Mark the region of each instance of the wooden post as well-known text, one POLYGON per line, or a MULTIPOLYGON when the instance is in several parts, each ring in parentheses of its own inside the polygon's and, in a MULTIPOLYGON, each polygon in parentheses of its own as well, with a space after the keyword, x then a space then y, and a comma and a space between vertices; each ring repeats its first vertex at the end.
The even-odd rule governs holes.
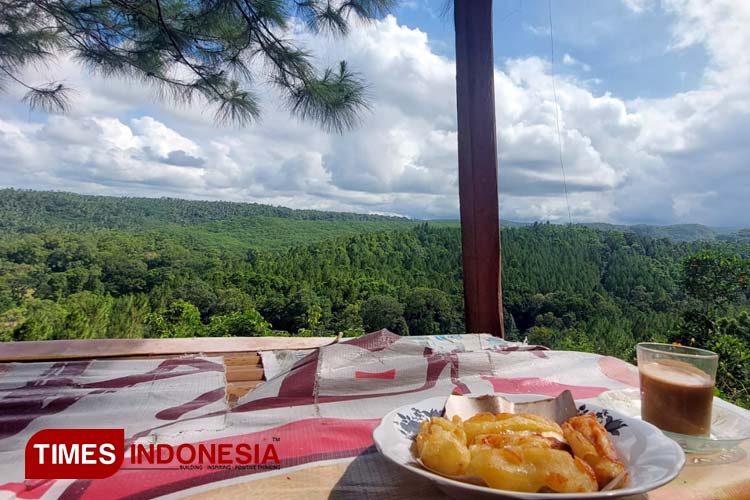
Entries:
POLYGON ((503 337, 500 246, 494 87, 494 70, 492 24, 492 0, 454 0, 454 14, 456 49, 459 188, 463 263, 466 330, 471 333, 489 333, 503 337))

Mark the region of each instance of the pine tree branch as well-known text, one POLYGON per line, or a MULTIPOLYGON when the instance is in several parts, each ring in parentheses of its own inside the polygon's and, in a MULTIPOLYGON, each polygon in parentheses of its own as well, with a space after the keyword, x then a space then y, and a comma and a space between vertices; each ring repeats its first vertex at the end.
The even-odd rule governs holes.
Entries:
POLYGON ((28 84, 17 77, 2 65, 0 65, 0 70, 4 73, 11 79, 28 90, 28 93, 24 96, 23 100, 29 103, 30 106, 33 110, 38 108, 50 111, 65 111, 68 107, 68 98, 67 93, 71 90, 59 83, 50 83, 48 88, 38 87, 28 84))
POLYGON ((5 66, 0 65, 0 70, 4 73, 14 81, 27 89, 32 91, 37 90, 36 88, 26 83, 18 78, 12 73, 4 67, 5 66))
MULTIPOLYGON (((366 107, 361 81, 342 65, 338 72, 326 68, 322 75, 312 63, 310 54, 279 33, 288 26, 290 3, 307 12, 317 29, 328 29, 343 34, 348 30, 348 12, 354 17, 372 18, 392 4, 391 0, 209 0, 6 0, 0 13, 0 73, 20 79, 16 74, 28 63, 50 59, 59 47, 72 53, 90 68, 107 76, 118 75, 156 83, 156 89, 167 91, 172 99, 190 101, 197 91, 213 104, 218 104, 217 117, 244 123, 259 114, 255 97, 240 85, 254 80, 255 68, 248 63, 257 55, 262 55, 270 66, 268 80, 285 91, 290 111, 301 118, 319 121, 327 127, 338 129, 350 127, 358 110, 366 107)), ((26 84, 26 88, 37 93, 34 97, 62 95, 63 87, 43 88, 26 84)))
POLYGON ((275 55, 276 47, 283 51, 287 50, 284 46, 283 42, 277 38, 265 24, 249 3, 247 0, 242 0, 245 5, 251 14, 247 14, 237 0, 234 1, 238 9, 249 24, 263 27, 265 33, 256 30, 257 39, 263 51, 264 55, 270 59, 274 65, 281 73, 290 77, 293 79, 305 81, 305 76, 291 72, 275 55))
POLYGON ((206 76, 191 63, 183 54, 178 44, 174 38, 169 27, 165 21, 162 12, 160 0, 155 0, 159 22, 170 40, 175 50, 183 61, 193 72, 197 74, 206 85, 213 90, 217 97, 222 101, 226 100, 224 94, 210 82, 206 76))
MULTIPOLYGON (((147 77, 154 78, 168 84, 181 85, 189 88, 189 84, 172 79, 169 79, 148 71, 142 68, 135 62, 113 51, 109 45, 98 37, 89 33, 92 39, 94 39, 101 48, 117 59, 125 59, 127 64, 140 71, 147 77)), ((70 37, 80 48, 83 51, 90 50, 87 44, 79 38, 78 34, 71 31, 66 27, 63 28, 70 37)))

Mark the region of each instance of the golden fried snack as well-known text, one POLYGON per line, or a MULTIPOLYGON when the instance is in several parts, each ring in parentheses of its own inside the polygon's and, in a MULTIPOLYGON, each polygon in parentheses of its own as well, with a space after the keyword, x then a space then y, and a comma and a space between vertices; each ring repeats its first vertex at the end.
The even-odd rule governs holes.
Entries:
POLYGON ((486 445, 472 445, 470 448, 471 462, 467 473, 480 477, 489 487, 500 489, 524 492, 537 492, 545 488, 555 492, 568 493, 578 493, 599 491, 594 473, 586 463, 565 451, 541 447, 532 447, 512 446, 496 448, 486 445))
POLYGON ((596 476, 599 487, 603 487, 619 475, 625 471, 625 465, 619 460, 616 450, 606 429, 601 425, 593 414, 587 414, 570 418, 562 425, 563 433, 575 456, 580 458, 590 465, 596 476))
POLYGON ((442 417, 433 417, 422 422, 415 443, 417 456, 425 466, 439 473, 450 476, 459 476, 464 474, 469 465, 471 458, 467 445, 466 435, 461 424, 461 420, 456 416, 452 422, 442 417))
POLYGON ((540 416, 528 414, 520 414, 502 413, 498 414, 484 413, 480 413, 470 418, 464 422, 464 429, 469 443, 473 443, 476 437, 480 435, 491 434, 501 434, 515 432, 523 432, 535 434, 548 433, 553 433, 562 440, 563 435, 562 430, 558 424, 550 420, 540 416))
POLYGON ((510 446, 533 447, 553 449, 567 449, 567 444, 553 437, 543 436, 539 434, 520 433, 492 434, 482 435, 476 436, 471 444, 477 444, 486 445, 495 448, 500 448, 510 446))

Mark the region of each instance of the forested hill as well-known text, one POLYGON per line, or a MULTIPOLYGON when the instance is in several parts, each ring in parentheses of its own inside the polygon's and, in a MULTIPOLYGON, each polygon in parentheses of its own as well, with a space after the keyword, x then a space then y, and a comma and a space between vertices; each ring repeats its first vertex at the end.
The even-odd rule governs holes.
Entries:
POLYGON ((0 240, 13 240, 19 235, 84 232, 89 233, 116 231, 138 235, 147 234, 152 238, 166 238, 185 247, 222 249, 231 252, 244 253, 250 250, 254 252, 283 251, 291 246, 374 231, 395 230, 413 227, 417 222, 405 218, 309 210, 297 210, 260 204, 213 201, 199 201, 165 198, 128 198, 82 195, 59 192, 47 192, 6 189, 0 191, 0 240))
POLYGON ((0 189, 0 230, 22 230, 26 232, 54 226, 71 228, 146 229, 168 224, 187 225, 237 218, 262 216, 299 220, 355 221, 406 221, 406 218, 311 210, 296 210, 288 208, 252 203, 241 203, 221 201, 199 201, 169 198, 136 198, 82 195, 63 192, 51 192, 9 189, 0 189))
MULTIPOLYGON (((460 230, 455 223, 430 223, 384 218, 351 219, 356 216, 277 209, 289 217, 266 215, 223 216, 221 210, 277 210, 272 207, 173 200, 125 200, 3 190, 0 200, 16 218, 11 231, 0 229, 0 340, 164 337, 358 334, 385 327, 406 336, 464 332, 460 230), (343 217, 339 220, 303 219, 307 217, 343 217), (130 216, 129 204, 140 208, 130 216), (109 209, 98 209, 96 199, 109 209)), ((743 405, 750 406, 750 300, 750 240, 680 242, 609 228, 605 231, 574 225, 531 224, 523 227, 502 229, 503 287, 507 336, 560 349, 574 349, 608 354, 632 361, 636 342, 647 340, 677 342, 706 347, 720 353, 721 394, 743 405)))
MULTIPOLYGON (((239 247, 255 237, 256 232, 277 235, 267 241, 272 248, 284 247, 284 243, 301 243, 304 239, 284 235, 321 233, 312 237, 311 241, 366 231, 402 228, 413 225, 415 221, 400 217, 312 210, 297 210, 284 207, 250 203, 190 200, 170 198, 137 198, 81 195, 71 193, 10 189, 0 189, 0 231, 30 233, 54 228, 78 231, 84 230, 115 229, 138 231, 152 229, 183 233, 196 233, 199 239, 206 235, 211 239, 239 247), (330 224, 296 224, 300 221, 322 221, 330 224)), ((604 223, 586 223, 581 225, 594 229, 629 233, 656 238, 666 238, 678 241, 727 241, 750 240, 750 229, 708 227, 698 224, 683 224, 664 226, 638 224, 629 226, 604 223)), ((527 227, 533 223, 502 221, 503 228, 527 227)), ((458 220, 434 221, 435 225, 458 227, 458 220)), ((253 248, 262 248, 266 241, 261 234, 253 248)))
POLYGON ((711 227, 699 224, 679 224, 662 226, 641 224, 631 225, 618 225, 603 223, 584 223, 585 227, 607 231, 630 232, 643 236, 654 238, 666 238, 678 241, 727 241, 746 240, 750 239, 750 230, 746 229, 719 227, 711 227))

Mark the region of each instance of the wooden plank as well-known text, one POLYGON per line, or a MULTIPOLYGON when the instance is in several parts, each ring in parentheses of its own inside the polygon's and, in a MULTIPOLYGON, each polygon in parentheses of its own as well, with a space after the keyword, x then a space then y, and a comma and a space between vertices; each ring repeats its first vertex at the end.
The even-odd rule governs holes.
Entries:
POLYGON ((492 0, 455 0, 454 5, 454 20, 456 36, 456 59, 459 189, 464 281, 464 296, 467 333, 486 333, 503 336, 500 247, 494 85, 494 69, 492 23, 492 0))
POLYGON ((234 367, 226 367, 226 382, 245 381, 254 381, 263 379, 264 371, 262 367, 254 366, 242 367, 238 366, 234 367))
POLYGON ((227 397, 229 402, 232 403, 236 402, 239 398, 243 396, 255 388, 263 383, 263 381, 246 381, 242 382, 235 382, 227 384, 227 397))
MULTIPOLYGON (((232 365, 241 365, 262 366, 262 361, 259 355, 255 353, 234 352, 226 353, 221 352, 208 354, 210 356, 220 356, 224 357, 224 364, 227 365, 227 359, 230 359, 232 365)), ((138 355, 133 356, 127 355, 117 356, 117 359, 137 360, 142 359, 165 359, 179 357, 193 357, 203 355, 205 353, 181 353, 177 354, 160 354, 138 355)))
POLYGON ((261 365, 262 363, 260 356, 256 353, 250 353, 246 354, 242 353, 235 354, 224 354, 224 363, 226 367, 235 366, 250 366, 261 365))
POLYGON ((59 340, 0 343, 0 362, 19 361, 34 361, 135 356, 166 356, 186 354, 215 354, 290 349, 313 349, 335 342, 336 337, 229 337, 211 338, 196 338, 164 339, 100 339, 78 340, 59 340))

